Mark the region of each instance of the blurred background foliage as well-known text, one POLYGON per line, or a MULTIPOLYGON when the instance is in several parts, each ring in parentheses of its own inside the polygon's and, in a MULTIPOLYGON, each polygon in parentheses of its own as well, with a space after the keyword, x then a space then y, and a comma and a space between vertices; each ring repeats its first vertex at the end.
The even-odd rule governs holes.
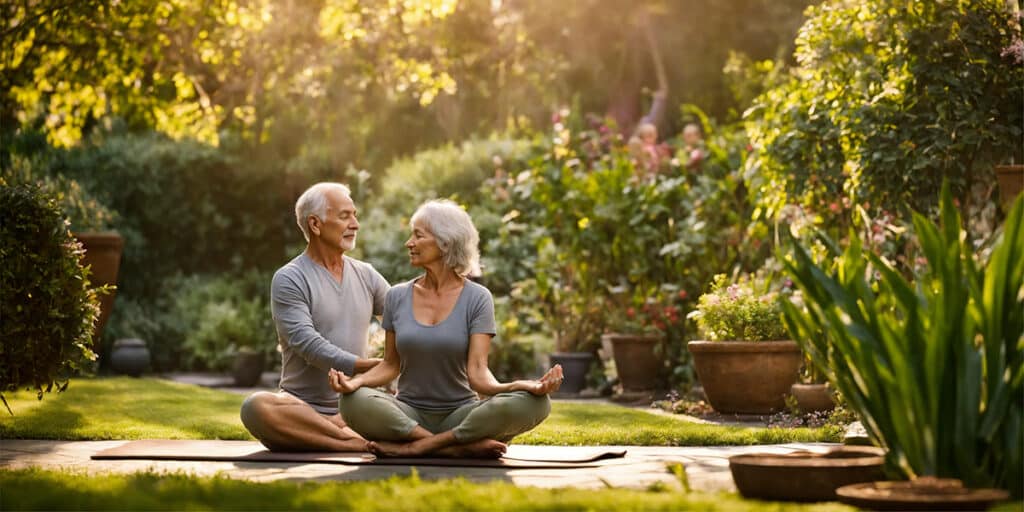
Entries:
MULTIPOLYGON (((403 248, 409 215, 425 198, 451 197, 468 207, 481 232, 485 282, 495 294, 501 333, 494 353, 499 378, 530 373, 539 354, 554 347, 594 350, 610 309, 686 293, 689 308, 717 273, 736 277, 767 266, 780 232, 826 227, 839 239, 853 226, 880 253, 900 255, 908 217, 896 204, 933 205, 939 178, 949 178, 983 239, 1002 219, 992 204, 992 163, 1020 162, 1024 88, 1018 2, 996 0, 921 2, 911 11, 901 1, 695 0, 458 1, 454 0, 135 0, 18 0, 0 6, 0 165, 9 181, 44 181, 63 193, 72 225, 117 229, 126 239, 117 303, 99 353, 121 336, 147 339, 159 370, 217 367, 224 348, 206 341, 234 336, 273 340, 270 324, 252 322, 266 311, 267 275, 305 247, 292 215, 294 199, 311 183, 327 180, 349 183, 363 216, 357 256, 372 262, 392 283, 412 276, 403 248), (624 142, 652 102, 659 64, 664 68, 667 110, 658 127, 670 148, 683 147, 677 135, 689 121, 702 126, 708 158, 696 166, 673 159, 655 178, 639 179, 624 142)), ((673 331, 665 377, 682 388, 692 380, 684 346, 694 329, 688 323, 673 331)))

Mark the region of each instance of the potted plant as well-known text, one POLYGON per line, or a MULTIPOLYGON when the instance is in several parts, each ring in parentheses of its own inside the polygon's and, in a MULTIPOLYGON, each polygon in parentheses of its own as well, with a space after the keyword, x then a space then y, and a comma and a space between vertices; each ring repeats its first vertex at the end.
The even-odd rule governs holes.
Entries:
POLYGON ((194 286, 185 289, 176 300, 176 309, 180 316, 194 321, 194 328, 186 333, 183 345, 191 365, 209 370, 230 373, 236 385, 248 388, 259 383, 268 361, 277 345, 275 332, 264 296, 250 294, 253 283, 259 280, 261 274, 254 272, 246 275, 229 275, 212 278, 198 278, 194 286))
POLYGON ((714 409, 722 413, 767 414, 785 409, 785 398, 790 392, 792 384, 796 383, 802 359, 800 348, 790 340, 782 320, 778 292, 770 289, 768 281, 756 275, 744 276, 731 283, 724 274, 714 277, 712 288, 698 299, 697 309, 691 313, 706 340, 688 342, 687 347, 693 357, 695 369, 709 402, 714 409))
POLYGON ((833 396, 833 391, 824 373, 820 370, 809 356, 805 354, 804 360, 800 375, 800 382, 794 383, 791 387, 791 394, 796 401, 798 410, 803 413, 831 411, 836 405, 833 396))
MULTIPOLYGON (((939 226, 916 214, 913 222, 924 264, 908 277, 896 270, 891 263, 867 250, 856 236, 842 253, 829 241, 834 260, 817 264, 803 247, 795 243, 785 268, 802 293, 802 306, 783 303, 789 330, 817 365, 830 367, 829 379, 860 418, 872 441, 887 450, 886 461, 890 475, 912 479, 909 486, 873 485, 838 489, 839 498, 864 506, 864 497, 897 500, 865 506, 911 508, 913 494, 935 494, 934 483, 922 477, 958 478, 965 486, 954 494, 957 500, 969 498, 973 488, 996 487, 1007 489, 1018 500, 1024 492, 1024 411, 1024 354, 1019 341, 1024 338, 1024 214, 1024 198, 1016 198, 1000 234, 987 256, 969 241, 947 185, 943 187, 939 226)), ((939 507, 957 508, 957 501, 949 501, 939 507)))
POLYGON ((614 300, 607 309, 607 331, 601 336, 603 349, 614 362, 614 366, 623 391, 652 391, 664 386, 666 379, 665 371, 666 361, 665 347, 671 332, 682 330, 682 324, 685 320, 682 303, 687 297, 687 292, 674 286, 666 285, 650 292, 639 290, 631 295, 622 290, 612 290, 614 300))
POLYGON ((595 359, 594 355, 604 328, 605 318, 604 302, 596 286, 569 267, 551 262, 551 250, 541 252, 539 265, 550 265, 547 270, 557 272, 558 279, 552 279, 543 272, 538 271, 536 277, 519 283, 513 293, 519 302, 529 302, 543 321, 545 330, 549 331, 554 339, 554 352, 549 355, 550 365, 558 364, 562 366, 564 378, 558 394, 577 394, 587 386, 587 376, 595 359))

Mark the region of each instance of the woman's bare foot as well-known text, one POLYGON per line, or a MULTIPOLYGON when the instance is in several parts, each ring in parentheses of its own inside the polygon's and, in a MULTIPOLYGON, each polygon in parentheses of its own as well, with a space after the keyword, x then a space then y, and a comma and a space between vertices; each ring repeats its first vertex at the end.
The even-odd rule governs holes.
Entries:
POLYGON ((483 439, 471 443, 452 445, 439 450, 437 454, 445 457, 462 458, 472 458, 495 459, 501 458, 506 451, 507 447, 505 443, 490 439, 483 439))
POLYGON ((416 457, 424 454, 423 450, 419 449, 415 442, 399 443, 380 441, 372 441, 367 443, 367 450, 378 456, 385 457, 416 457))

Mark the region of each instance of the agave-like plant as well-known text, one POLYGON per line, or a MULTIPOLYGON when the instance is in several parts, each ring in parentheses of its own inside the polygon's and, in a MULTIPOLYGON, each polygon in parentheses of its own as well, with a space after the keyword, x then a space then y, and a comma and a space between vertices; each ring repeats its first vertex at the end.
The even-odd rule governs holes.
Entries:
POLYGON ((933 476, 959 478, 971 487, 992 486, 1009 489, 1015 498, 1022 497, 1024 445, 1024 259, 1024 198, 1018 197, 986 262, 980 264, 961 226, 961 220, 947 187, 943 190, 939 225, 915 213, 913 221, 927 267, 912 280, 908 280, 883 259, 865 250, 855 235, 842 255, 830 241, 835 260, 826 266, 816 264, 806 250, 795 243, 784 267, 802 294, 802 304, 783 303, 784 319, 791 334, 857 413, 872 440, 887 451, 888 470, 904 477, 933 476))

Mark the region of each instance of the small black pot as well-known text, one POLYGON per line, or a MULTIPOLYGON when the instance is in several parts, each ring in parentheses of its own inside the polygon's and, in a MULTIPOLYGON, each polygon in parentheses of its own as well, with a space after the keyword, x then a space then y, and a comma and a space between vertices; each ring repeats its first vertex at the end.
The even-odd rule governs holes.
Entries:
POLYGON ((577 394, 586 387, 586 376, 592 363, 594 358, 593 354, 586 352, 557 352, 550 355, 550 361, 551 365, 560 364, 562 367, 564 379, 558 391, 559 394, 577 394))
POLYGON ((150 352, 146 346, 145 341, 137 338, 127 338, 115 341, 110 357, 111 368, 115 373, 128 375, 134 377, 139 377, 149 368, 151 360, 150 352))
POLYGON ((236 385, 242 387, 252 387, 259 384, 265 367, 265 359, 262 353, 247 350, 236 352, 235 359, 232 368, 232 374, 236 385))

